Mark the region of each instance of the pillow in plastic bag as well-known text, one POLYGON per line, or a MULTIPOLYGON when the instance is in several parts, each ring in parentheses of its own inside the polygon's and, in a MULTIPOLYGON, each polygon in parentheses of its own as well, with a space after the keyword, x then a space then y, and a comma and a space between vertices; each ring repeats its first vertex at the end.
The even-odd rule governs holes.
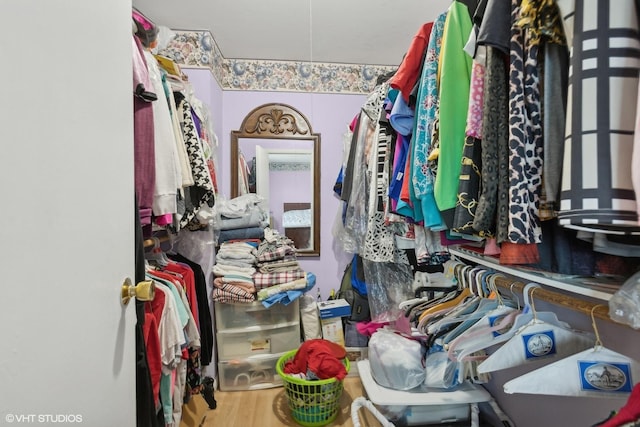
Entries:
POLYGON ((381 386, 397 390, 409 390, 422 385, 425 379, 425 370, 423 364, 423 346, 418 342, 407 338, 387 329, 379 329, 370 337, 368 348, 368 355, 373 379, 381 386))
POLYGON ((629 278, 611 298, 609 301, 609 315, 614 321, 628 325, 635 329, 640 329, 640 272, 637 272, 629 278))

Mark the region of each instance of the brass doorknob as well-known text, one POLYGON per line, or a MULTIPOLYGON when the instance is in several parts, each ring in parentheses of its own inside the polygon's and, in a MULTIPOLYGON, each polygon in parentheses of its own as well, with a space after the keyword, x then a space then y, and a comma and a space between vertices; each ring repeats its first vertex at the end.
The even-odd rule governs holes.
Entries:
POLYGON ((126 278, 122 286, 121 291, 121 301, 123 305, 127 305, 131 298, 136 298, 141 301, 149 301, 153 300, 155 293, 155 284, 153 280, 142 281, 133 286, 130 278, 126 278))

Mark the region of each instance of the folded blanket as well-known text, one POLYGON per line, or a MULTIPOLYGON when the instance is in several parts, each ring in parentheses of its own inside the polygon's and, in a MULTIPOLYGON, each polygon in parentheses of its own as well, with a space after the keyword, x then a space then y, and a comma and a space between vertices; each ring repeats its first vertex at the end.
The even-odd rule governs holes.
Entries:
POLYGON ((219 243, 228 241, 232 240, 245 239, 259 239, 264 237, 264 229, 257 227, 252 227, 250 228, 244 228, 228 230, 221 230, 218 239, 219 243))
POLYGON ((314 287, 316 282, 316 276, 312 273, 306 273, 306 288, 299 290, 291 290, 280 292, 268 297, 261 301, 264 307, 268 308, 277 303, 280 303, 284 305, 287 305, 304 294, 310 290, 314 287))
POLYGON ((258 249, 260 254, 260 248, 277 247, 281 245, 286 245, 293 246, 293 241, 287 237, 281 234, 275 229, 268 227, 264 228, 264 241, 260 245, 258 249))
POLYGON ((256 207, 243 215, 239 217, 228 217, 221 214, 219 225, 220 230, 228 230, 232 229, 256 227, 264 228, 269 224, 268 217, 265 212, 256 207))
POLYGON ((235 286, 228 284, 224 284, 222 288, 214 287, 212 294, 212 300, 219 302, 250 302, 255 301, 255 295, 235 286))
POLYGON ((255 268, 255 263, 241 260, 237 260, 220 258, 216 257, 216 263, 225 266, 230 267, 241 268, 239 269, 255 268))
POLYGON ((294 269, 284 272, 278 272, 264 273, 258 272, 253 275, 253 280, 255 285, 257 289, 260 289, 279 284, 288 282, 305 277, 305 271, 299 268, 298 269, 294 269))
POLYGON ((229 251, 255 254, 257 250, 257 246, 260 244, 246 242, 242 241, 229 241, 222 243, 219 247, 219 251, 229 251))
POLYGON ((226 284, 242 290, 248 293, 253 294, 257 291, 253 282, 249 283, 244 281, 238 281, 228 280, 225 278, 219 277, 214 279, 214 284, 215 288, 224 289, 226 284))
POLYGON ((299 269, 299 265, 298 261, 290 261, 282 260, 280 261, 271 262, 265 263, 258 263, 258 270, 263 273, 276 272, 285 272, 291 270, 299 269))
POLYGON ((304 289, 307 284, 306 278, 302 278, 293 281, 276 285, 266 288, 261 289, 258 293, 258 300, 261 301, 268 297, 284 291, 304 289))
POLYGON ((254 193, 247 193, 249 194, 242 195, 226 201, 220 201, 220 203, 216 203, 216 209, 219 214, 228 218, 237 218, 245 215, 253 209, 257 209, 259 204, 265 200, 261 197, 254 193))
POLYGON ((255 268, 244 268, 232 266, 221 264, 215 264, 213 267, 213 273, 217 276, 224 276, 232 274, 245 275, 252 275, 256 272, 255 268))
POLYGON ((268 250, 263 250, 257 257, 257 262, 267 262, 274 261, 287 258, 289 256, 296 257, 296 251, 294 247, 286 245, 283 245, 276 248, 268 250))
POLYGON ((222 276, 220 277, 223 281, 227 283, 232 282, 243 282, 248 283, 253 285, 255 283, 250 275, 229 274, 229 275, 222 276))
POLYGON ((249 253, 236 252, 230 251, 217 251, 216 258, 228 259, 233 260, 246 261, 250 263, 254 263, 257 261, 257 257, 253 254, 249 253))

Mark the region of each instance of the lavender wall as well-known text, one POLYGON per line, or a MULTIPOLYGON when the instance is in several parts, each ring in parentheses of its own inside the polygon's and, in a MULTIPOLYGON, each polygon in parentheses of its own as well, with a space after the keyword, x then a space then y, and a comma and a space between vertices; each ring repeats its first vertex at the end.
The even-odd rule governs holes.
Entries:
POLYGON ((299 260, 303 268, 315 274, 317 278, 316 289, 320 290, 323 299, 327 298, 331 289, 338 289, 344 268, 350 257, 335 247, 332 230, 339 204, 333 193, 333 187, 341 162, 343 137, 348 125, 366 99, 365 95, 321 94, 276 92, 234 91, 222 91, 210 71, 205 69, 183 69, 194 89, 196 96, 208 105, 211 112, 215 131, 219 141, 217 168, 218 188, 222 197, 230 198, 230 133, 234 130, 238 130, 244 118, 253 108, 266 103, 278 102, 288 104, 302 112, 311 123, 313 131, 321 134, 321 180, 320 184, 321 198, 321 256, 310 258, 304 257, 299 260))
MULTIPOLYGON (((220 159, 225 166, 229 164, 230 154, 230 132, 239 128, 245 116, 254 108, 265 103, 280 102, 290 105, 302 112, 310 122, 314 132, 321 134, 321 181, 320 185, 321 197, 321 256, 313 258, 300 258, 301 265, 307 271, 313 272, 317 278, 316 288, 320 290, 323 300, 327 298, 331 289, 338 289, 344 267, 349 257, 338 250, 334 250, 333 237, 331 232, 339 203, 333 194, 333 187, 341 162, 343 136, 349 123, 366 99, 365 95, 318 94, 276 92, 230 91, 223 91, 223 129, 219 135, 220 143, 220 159)), ((220 175, 220 191, 228 197, 230 189, 229 168, 226 166, 224 173, 220 175)))

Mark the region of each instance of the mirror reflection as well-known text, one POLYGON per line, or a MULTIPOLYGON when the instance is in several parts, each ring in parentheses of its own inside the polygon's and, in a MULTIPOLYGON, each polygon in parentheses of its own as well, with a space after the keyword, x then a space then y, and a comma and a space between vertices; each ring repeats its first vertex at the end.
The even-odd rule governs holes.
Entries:
POLYGON ((251 111, 245 118, 240 129, 232 132, 231 139, 232 158, 231 177, 231 197, 255 192, 265 200, 264 209, 270 213, 270 226, 290 238, 294 243, 300 256, 318 256, 320 252, 319 189, 319 158, 320 136, 313 133, 306 117, 292 107, 282 104, 266 104, 251 111))

